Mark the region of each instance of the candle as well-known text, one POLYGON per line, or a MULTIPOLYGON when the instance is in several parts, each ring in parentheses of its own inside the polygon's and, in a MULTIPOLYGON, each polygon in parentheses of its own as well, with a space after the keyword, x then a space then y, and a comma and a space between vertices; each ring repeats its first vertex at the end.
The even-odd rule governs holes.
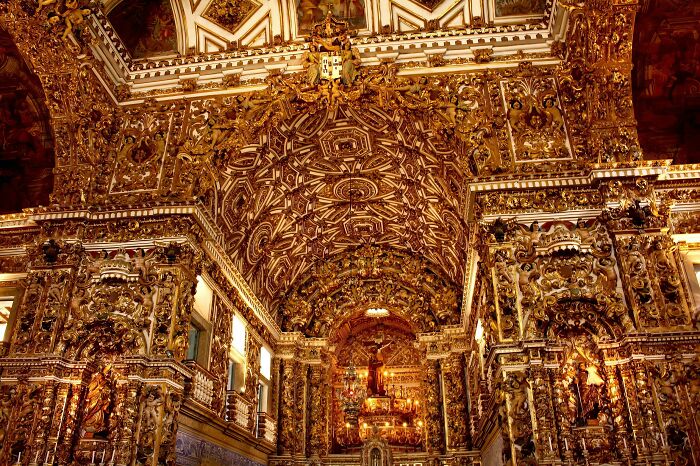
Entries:
POLYGON ((553 451, 553 449, 551 436, 550 435, 548 439, 550 451, 554 452, 553 451))
POLYGON ((46 456, 45 463, 49 463, 49 451, 47 450, 46 456))
POLYGON ((101 460, 101 464, 105 464, 104 463, 105 454, 106 450, 103 450, 101 460))
POLYGON ((34 463, 38 463, 38 458, 40 453, 38 450, 37 453, 36 452, 34 463))
POLYGON ((113 452, 112 457, 110 463, 114 464, 115 460, 114 462, 115 459, 116 447, 113 450, 113 452))
POLYGON ((645 448, 645 445, 643 437, 641 440, 642 448, 645 448))
POLYGON ((17 463, 20 463, 21 457, 22 452, 20 450, 19 454, 18 452, 17 463))
POLYGON ((566 438, 564 438, 565 448, 568 452, 569 449, 568 446, 568 442, 566 438))
POLYGON ((623 441, 624 449, 627 450, 627 447, 626 440, 623 436, 623 441))
POLYGON ((92 454, 91 464, 95 464, 95 451, 93 451, 92 454))
POLYGON ((582 439, 583 450, 587 450, 586 449, 585 439, 582 439))

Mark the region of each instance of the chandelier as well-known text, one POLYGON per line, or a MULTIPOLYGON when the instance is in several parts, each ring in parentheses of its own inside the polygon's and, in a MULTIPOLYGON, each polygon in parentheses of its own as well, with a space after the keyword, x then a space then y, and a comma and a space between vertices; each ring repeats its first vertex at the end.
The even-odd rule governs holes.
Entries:
POLYGON ((364 389, 359 386, 358 381, 358 374, 353 362, 351 361, 344 374, 343 381, 343 389, 340 395, 343 410, 346 416, 345 418, 349 425, 354 426, 358 426, 358 416, 360 411, 360 407, 365 397, 364 389))

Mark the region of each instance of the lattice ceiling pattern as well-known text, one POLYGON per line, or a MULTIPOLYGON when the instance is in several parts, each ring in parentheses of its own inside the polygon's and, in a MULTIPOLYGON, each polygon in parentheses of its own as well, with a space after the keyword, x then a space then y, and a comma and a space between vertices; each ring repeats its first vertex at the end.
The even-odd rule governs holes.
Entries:
POLYGON ((222 222, 229 231, 229 252, 258 295, 274 311, 283 295, 314 262, 322 261, 362 244, 371 244, 413 253, 428 260, 439 273, 460 284, 466 244, 464 226, 460 212, 465 176, 454 152, 418 121, 387 113, 375 107, 353 109, 340 107, 303 114, 274 128, 264 135, 260 144, 246 148, 227 169, 223 183, 222 222))

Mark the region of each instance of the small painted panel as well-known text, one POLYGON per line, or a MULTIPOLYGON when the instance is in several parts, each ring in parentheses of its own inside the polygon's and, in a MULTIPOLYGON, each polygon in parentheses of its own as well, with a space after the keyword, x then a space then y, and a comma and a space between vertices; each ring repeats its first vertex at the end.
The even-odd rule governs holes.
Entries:
POLYGON ((260 6, 250 0, 213 0, 203 16, 210 19, 232 33, 260 6))
POLYGON ((495 11, 497 17, 508 16, 520 16, 539 15, 544 13, 545 9, 545 0, 495 0, 495 11))
POLYGON ((635 116, 638 122, 639 139, 646 158, 655 159, 673 158, 674 163, 700 163, 700 3, 692 0, 660 0, 656 2, 644 2, 635 21, 635 34, 633 50, 633 88, 635 116))
POLYGON ((172 7, 169 0, 130 0, 121 2, 108 14, 108 18, 122 41, 133 58, 140 58, 169 53, 177 52, 177 36, 172 7))
POLYGON ((305 35, 309 34, 314 23, 319 22, 325 18, 330 8, 335 19, 348 22, 349 29, 365 29, 367 25, 365 13, 365 4, 363 0, 332 0, 328 1, 320 0, 297 0, 297 12, 298 28, 299 34, 305 35))

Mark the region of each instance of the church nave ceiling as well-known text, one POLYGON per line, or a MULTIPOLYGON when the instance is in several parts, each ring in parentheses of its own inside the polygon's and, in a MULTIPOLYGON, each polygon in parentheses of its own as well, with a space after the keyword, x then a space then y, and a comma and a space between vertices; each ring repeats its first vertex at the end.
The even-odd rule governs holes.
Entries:
POLYGON ((317 261, 323 261, 360 245, 373 245, 410 252, 429 261, 443 274, 456 282, 460 282, 465 243, 464 225, 459 214, 464 176, 451 151, 416 121, 402 122, 396 116, 372 107, 359 111, 344 106, 301 116, 273 127, 264 137, 264 145, 242 150, 240 156, 227 166, 222 195, 222 223, 228 231, 230 254, 254 288, 275 308, 282 294, 317 261), (396 137, 385 137, 387 130, 396 137))

